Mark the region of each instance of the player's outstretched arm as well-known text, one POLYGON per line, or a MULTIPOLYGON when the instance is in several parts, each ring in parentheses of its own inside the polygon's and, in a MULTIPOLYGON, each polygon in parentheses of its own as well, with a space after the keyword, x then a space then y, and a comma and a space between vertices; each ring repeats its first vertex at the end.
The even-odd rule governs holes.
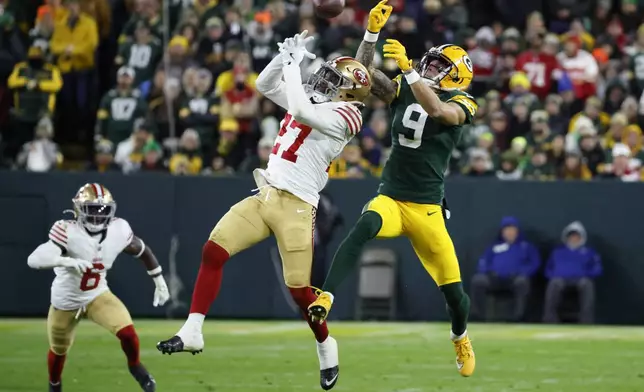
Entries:
POLYGON ((49 235, 49 241, 38 246, 29 256, 27 260, 29 267, 36 269, 49 269, 57 267, 62 267, 74 270, 80 274, 93 268, 93 264, 89 261, 67 257, 63 256, 67 251, 67 240, 66 223, 63 221, 56 221, 50 230, 49 235))
POLYGON ((398 87, 398 83, 389 79, 385 74, 372 66, 374 56, 379 33, 384 26, 392 11, 392 7, 386 4, 388 0, 382 0, 375 7, 371 9, 369 16, 367 30, 363 39, 356 53, 356 59, 367 68, 372 78, 372 84, 371 93, 387 103, 391 103, 395 97, 398 87))
POLYGON ((262 71, 256 80, 256 87, 257 91, 272 101, 286 110, 289 109, 286 96, 286 91, 284 83, 282 80, 282 63, 281 54, 278 54, 262 71))
POLYGON ((166 282, 162 274, 162 269, 156 257, 150 248, 146 246, 144 242, 137 236, 133 236, 131 241, 128 246, 124 248, 123 252, 140 259, 146 267, 148 273, 152 278, 155 284, 155 289, 153 305, 155 306, 162 306, 168 301, 170 296, 166 282))

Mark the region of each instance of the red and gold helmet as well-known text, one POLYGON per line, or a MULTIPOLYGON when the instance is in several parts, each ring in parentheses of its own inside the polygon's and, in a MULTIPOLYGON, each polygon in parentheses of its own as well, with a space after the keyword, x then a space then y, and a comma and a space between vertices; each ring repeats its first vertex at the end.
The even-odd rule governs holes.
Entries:
POLYGON ((87 183, 80 188, 72 200, 74 207, 74 212, 78 221, 90 232, 98 232, 106 229, 111 219, 114 217, 116 209, 116 203, 110 191, 105 187, 98 183, 87 183))
POLYGON ((340 56, 325 63, 317 70, 311 74, 305 86, 313 101, 318 103, 331 101, 362 102, 368 97, 372 85, 370 76, 367 69, 359 62, 352 57, 344 56, 340 56))

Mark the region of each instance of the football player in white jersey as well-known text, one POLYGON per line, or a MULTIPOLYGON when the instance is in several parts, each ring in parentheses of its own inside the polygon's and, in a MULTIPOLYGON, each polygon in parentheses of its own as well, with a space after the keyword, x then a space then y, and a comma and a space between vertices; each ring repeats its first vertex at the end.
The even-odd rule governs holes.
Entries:
POLYGON ((337 381, 339 370, 337 342, 330 336, 326 324, 311 323, 306 316, 307 308, 316 298, 310 286, 312 261, 314 220, 320 192, 328 180, 327 168, 344 147, 361 129, 363 100, 369 95, 371 84, 366 68, 350 57, 340 57, 326 63, 311 76, 306 84, 302 83, 300 65, 304 57, 316 58, 304 47, 313 37, 306 38, 306 31, 280 44, 280 52, 262 72, 256 82, 257 90, 287 111, 270 157, 267 169, 254 171, 258 193, 234 205, 221 219, 212 231, 203 248, 201 264, 194 290, 189 318, 173 338, 158 343, 157 347, 162 353, 189 352, 200 352, 204 346, 202 327, 205 316, 220 290, 223 266, 229 258, 269 237, 273 233, 276 238, 283 265, 284 281, 315 336, 320 367, 320 385, 325 390, 331 389, 337 381))
POLYGON ((156 257, 140 238, 134 235, 127 221, 115 217, 116 203, 108 189, 96 182, 82 186, 72 200, 76 219, 55 221, 49 233, 49 241, 38 246, 28 258, 29 267, 37 269, 53 269, 56 275, 51 288, 51 302, 47 323, 49 343, 48 361, 50 392, 62 391, 61 376, 67 353, 73 343, 75 327, 83 315, 116 335, 127 358, 129 371, 144 391, 156 391, 155 380, 141 363, 139 357, 139 340, 130 315, 123 303, 109 290, 106 277, 116 258, 122 252, 140 258, 156 285, 153 302, 153 306, 162 306, 169 298, 169 292, 156 257))

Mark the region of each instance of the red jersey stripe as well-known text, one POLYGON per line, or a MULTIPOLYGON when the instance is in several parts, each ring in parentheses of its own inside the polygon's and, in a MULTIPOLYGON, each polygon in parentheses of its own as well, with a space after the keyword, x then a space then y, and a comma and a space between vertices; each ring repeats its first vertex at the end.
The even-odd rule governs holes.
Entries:
POLYGON ((346 121, 351 124, 350 128, 349 126, 351 134, 355 135, 359 127, 359 123, 357 122, 356 121, 355 115, 352 114, 349 109, 348 109, 344 107, 337 107, 336 111, 344 113, 349 119, 351 121, 346 121))
POLYGON ((350 105, 346 105, 344 108, 351 116, 356 122, 357 126, 356 131, 354 134, 358 133, 361 129, 362 124, 362 117, 360 113, 358 112, 356 108, 350 105))
POLYGON ((354 132, 352 128, 354 126, 353 122, 349 120, 348 114, 344 113, 344 112, 339 110, 339 107, 338 109, 334 109, 334 112, 340 114, 347 124, 349 131, 353 134, 354 132))
POLYGON ((56 234, 63 238, 67 239, 67 235, 61 229, 57 227, 53 227, 51 231, 51 232, 56 234))
POLYGON ((66 245, 66 240, 63 239, 58 236, 54 233, 50 233, 50 234, 49 238, 53 241, 58 243, 62 245, 66 245))

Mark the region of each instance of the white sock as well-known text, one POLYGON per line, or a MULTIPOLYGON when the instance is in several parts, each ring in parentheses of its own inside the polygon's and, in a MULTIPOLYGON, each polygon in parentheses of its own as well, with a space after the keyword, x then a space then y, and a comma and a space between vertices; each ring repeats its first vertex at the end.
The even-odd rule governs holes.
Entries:
POLYGON ((205 315, 198 313, 190 313, 186 321, 178 333, 178 335, 184 334, 186 332, 192 333, 196 331, 201 333, 202 327, 205 319, 205 315))
POLYGON ((321 343, 316 341, 317 347, 317 351, 320 363, 320 369, 322 370, 337 366, 339 361, 338 356, 338 351, 337 344, 331 336, 328 336, 326 340, 321 343))
POLYGON ((467 330, 466 330, 460 335, 455 335, 451 330, 450 333, 450 337, 452 341, 457 341, 467 336, 467 330))

